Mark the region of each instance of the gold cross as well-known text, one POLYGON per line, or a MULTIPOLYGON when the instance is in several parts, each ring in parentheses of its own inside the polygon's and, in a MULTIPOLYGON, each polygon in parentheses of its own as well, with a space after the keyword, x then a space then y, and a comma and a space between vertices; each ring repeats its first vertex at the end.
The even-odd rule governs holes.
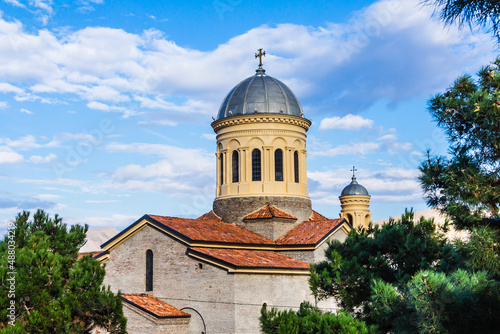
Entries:
POLYGON ((266 51, 262 52, 263 49, 261 48, 257 50, 259 51, 259 52, 255 54, 255 58, 259 57, 259 66, 262 66, 262 56, 265 56, 265 52, 266 51))

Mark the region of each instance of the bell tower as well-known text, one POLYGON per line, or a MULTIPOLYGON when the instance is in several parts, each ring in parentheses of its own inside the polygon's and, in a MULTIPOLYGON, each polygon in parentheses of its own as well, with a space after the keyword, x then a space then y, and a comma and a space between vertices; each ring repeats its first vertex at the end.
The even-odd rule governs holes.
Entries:
POLYGON ((294 94, 284 83, 266 74, 262 66, 262 58, 265 54, 261 48, 255 57, 260 59, 255 75, 240 82, 228 93, 222 103, 215 121, 211 124, 217 136, 217 179, 216 196, 213 206, 214 212, 226 222, 241 224, 245 216, 267 205, 271 205, 296 217, 298 222, 307 221, 312 213, 307 184, 306 135, 311 122, 305 118, 299 102, 294 94))
POLYGON ((356 170, 354 165, 352 171, 353 173, 352 180, 350 184, 344 188, 339 199, 341 203, 341 209, 340 218, 345 218, 350 223, 353 228, 357 228, 359 226, 367 227, 371 220, 371 213, 369 209, 369 203, 371 197, 365 187, 364 187, 357 182, 355 175, 356 170))

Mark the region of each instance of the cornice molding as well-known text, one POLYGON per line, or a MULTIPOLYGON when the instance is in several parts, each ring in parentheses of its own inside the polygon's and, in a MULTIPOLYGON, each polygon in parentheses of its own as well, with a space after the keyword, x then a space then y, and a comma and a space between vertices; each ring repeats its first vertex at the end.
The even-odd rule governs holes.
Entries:
POLYGON ((299 126, 303 128, 307 131, 312 123, 311 121, 302 117, 286 115, 272 114, 259 114, 255 115, 243 115, 224 118, 215 121, 210 124, 216 133, 221 129, 230 126, 243 124, 262 123, 281 123, 294 125, 299 126))

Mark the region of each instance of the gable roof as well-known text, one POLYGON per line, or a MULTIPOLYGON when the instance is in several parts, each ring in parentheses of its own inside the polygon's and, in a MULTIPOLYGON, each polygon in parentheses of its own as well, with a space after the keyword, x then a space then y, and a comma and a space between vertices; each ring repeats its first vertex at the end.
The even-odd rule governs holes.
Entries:
MULTIPOLYGON (((212 212, 203 215, 197 219, 193 219, 151 215, 145 215, 102 245, 103 252, 93 257, 101 261, 106 261, 109 257, 109 251, 148 225, 191 247, 231 248, 267 250, 273 251, 287 249, 295 249, 312 250, 318 247, 337 230, 341 228, 347 233, 351 228, 347 221, 342 219, 329 219, 313 211, 310 219, 315 219, 301 223, 275 241, 269 239, 237 225, 224 222, 212 212)), ((274 208, 272 215, 283 211, 274 208)))
POLYGON ((234 245, 257 246, 275 246, 273 241, 258 234, 245 229, 234 224, 222 222, 215 214, 209 213, 200 217, 200 219, 192 219, 153 215, 145 215, 118 234, 100 246, 104 250, 110 250, 123 241, 147 225, 152 226, 169 235, 189 245, 195 244, 200 246, 205 245, 234 245))
POLYGON ((146 294, 121 294, 121 299, 129 304, 138 308, 158 318, 182 318, 191 317, 191 315, 176 308, 150 295, 146 294))
POLYGON ((256 211, 248 215, 243 218, 244 220, 259 219, 283 218, 290 219, 297 219, 296 217, 281 210, 269 204, 267 204, 267 205, 256 211))
POLYGON ((297 270, 305 273, 309 273, 310 265, 306 263, 289 257, 273 251, 246 250, 242 249, 199 248, 188 248, 188 255, 202 259, 227 269, 231 272, 243 272, 247 269, 290 270, 297 270))
POLYGON ((337 218, 338 219, 333 219, 317 221, 307 221, 300 224, 276 240, 276 244, 281 245, 312 245, 317 246, 325 240, 338 229, 346 225, 350 228, 350 227, 345 219, 337 218))
POLYGON ((320 221, 329 220, 326 217, 313 210, 312 209, 312 213, 310 218, 308 219, 311 221, 320 221))
POLYGON ((226 243, 233 244, 245 244, 272 245, 273 241, 258 234, 245 229, 234 224, 226 223, 219 220, 209 220, 187 219, 171 217, 148 215, 148 217, 161 224, 167 228, 180 234, 192 242, 226 243))

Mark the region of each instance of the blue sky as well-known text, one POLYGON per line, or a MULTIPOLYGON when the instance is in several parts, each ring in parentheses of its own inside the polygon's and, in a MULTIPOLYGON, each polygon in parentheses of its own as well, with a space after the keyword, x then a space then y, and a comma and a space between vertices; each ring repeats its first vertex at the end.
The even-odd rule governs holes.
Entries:
POLYGON ((408 206, 420 211, 426 208, 418 182, 418 166, 428 148, 437 153, 446 154, 447 141, 426 111, 427 100, 450 85, 461 73, 473 74, 494 59, 495 42, 487 33, 446 27, 432 17, 432 9, 420 5, 418 0, 392 1, 252 1, 242 0, 138 2, 134 1, 0 0, 0 201, 0 230, 21 211, 42 208, 52 214, 58 213, 68 223, 88 223, 91 228, 112 227, 121 229, 146 213, 175 216, 196 217, 210 210, 214 196, 215 168, 215 137, 210 124, 225 94, 240 81, 254 74, 257 64, 253 55, 259 47, 265 50, 264 67, 268 74, 286 83, 297 95, 307 117, 314 123, 308 133, 308 165, 309 187, 314 209, 329 217, 337 217, 340 210, 338 195, 350 181, 352 165, 356 165, 358 181, 372 194, 371 209, 374 221, 398 215, 408 206))

